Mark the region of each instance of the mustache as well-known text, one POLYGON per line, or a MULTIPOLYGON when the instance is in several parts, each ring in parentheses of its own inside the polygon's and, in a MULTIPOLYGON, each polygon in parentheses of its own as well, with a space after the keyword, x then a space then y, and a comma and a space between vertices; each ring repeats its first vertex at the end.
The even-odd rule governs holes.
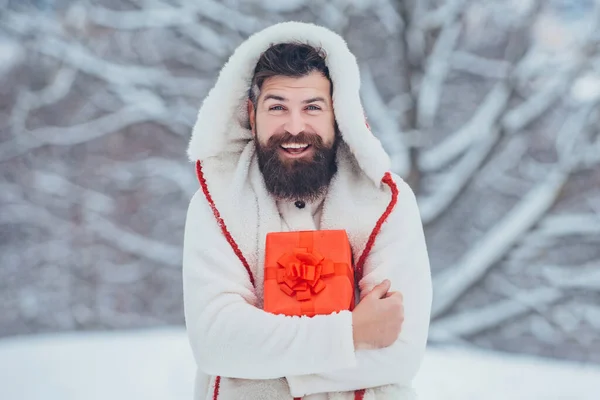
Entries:
POLYGON ((275 148, 280 146, 285 143, 300 144, 308 144, 318 148, 324 148, 326 147, 323 141, 322 137, 315 133, 309 133, 303 131, 296 135, 293 135, 288 132, 285 132, 271 136, 266 143, 266 147, 271 148, 275 148))

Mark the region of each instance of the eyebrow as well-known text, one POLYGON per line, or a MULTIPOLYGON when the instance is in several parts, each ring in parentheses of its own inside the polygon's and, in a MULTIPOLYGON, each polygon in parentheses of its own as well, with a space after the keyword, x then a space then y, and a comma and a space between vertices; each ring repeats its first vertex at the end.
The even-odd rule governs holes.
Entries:
POLYGON ((315 102, 319 102, 326 103, 325 99, 322 97, 314 97, 303 101, 304 104, 307 104, 315 102))
POLYGON ((263 102, 268 101, 266 100, 272 99, 277 101, 281 101, 283 102, 287 101, 287 99, 281 96, 276 95, 272 94, 269 94, 264 97, 263 102))
MULTIPOLYGON (((286 102, 288 100, 287 99, 281 96, 276 95, 272 94, 269 94, 264 97, 263 102, 268 101, 266 100, 272 99, 278 101, 286 102)), ((302 101, 303 104, 307 104, 315 102, 319 102, 326 103, 325 99, 322 97, 314 97, 309 99, 302 101)))

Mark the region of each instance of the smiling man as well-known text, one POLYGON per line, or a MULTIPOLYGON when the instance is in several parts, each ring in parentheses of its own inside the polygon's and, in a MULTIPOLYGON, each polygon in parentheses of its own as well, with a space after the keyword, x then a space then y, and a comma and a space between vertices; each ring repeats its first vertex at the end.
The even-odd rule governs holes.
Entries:
POLYGON ((249 117, 257 151, 258 164, 264 176, 267 189, 280 200, 295 200, 299 202, 314 201, 323 195, 331 179, 337 170, 335 155, 339 138, 331 96, 333 87, 324 58, 312 47, 308 45, 284 43, 272 46, 262 55, 257 64, 249 93, 249 117))
POLYGON ((185 317, 190 342, 197 364, 195 400, 282 399, 413 399, 412 381, 418 371, 426 347, 432 296, 430 269, 424 235, 414 194, 406 183, 390 171, 390 159, 366 125, 359 95, 360 80, 357 64, 342 38, 328 29, 308 24, 291 22, 278 24, 252 36, 237 49, 221 72, 215 87, 202 104, 187 153, 195 163, 201 187, 190 202, 185 229, 183 271, 185 317), (267 233, 275 232, 344 229, 349 237, 357 280, 357 304, 353 310, 311 317, 291 317, 263 312, 265 241, 267 233))

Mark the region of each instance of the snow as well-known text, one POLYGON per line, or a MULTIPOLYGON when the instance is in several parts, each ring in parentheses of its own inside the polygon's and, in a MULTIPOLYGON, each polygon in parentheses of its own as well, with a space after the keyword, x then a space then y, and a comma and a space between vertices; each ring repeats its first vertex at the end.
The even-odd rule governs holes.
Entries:
POLYGON ((584 103, 596 101, 600 96, 600 77, 596 74, 591 73, 587 73, 575 80, 573 87, 571 89, 571 95, 574 100, 584 103))
MULTIPOLYGON (((154 400, 192 400, 195 366, 184 329, 178 328, 120 332, 74 333, 0 339, 0 400, 131 400, 135 399, 154 400)), ((600 391, 600 366, 584 365, 463 348, 438 348, 430 346, 415 384, 422 400, 520 400, 596 400, 600 391)))
POLYGON ((0 37, 0 77, 22 62, 25 57, 25 52, 23 48, 18 42, 11 40, 6 37, 0 37))

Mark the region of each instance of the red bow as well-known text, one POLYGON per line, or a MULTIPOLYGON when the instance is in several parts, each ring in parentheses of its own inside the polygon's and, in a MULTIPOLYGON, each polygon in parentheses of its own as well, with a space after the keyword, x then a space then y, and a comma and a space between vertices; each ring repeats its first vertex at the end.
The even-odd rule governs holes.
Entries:
POLYGON ((301 301, 310 300, 313 294, 318 294, 327 286, 321 278, 334 275, 335 270, 333 261, 325 258, 317 252, 310 252, 305 248, 297 248, 292 252, 284 254, 278 261, 277 281, 282 291, 291 296, 295 295, 297 300, 301 301))

